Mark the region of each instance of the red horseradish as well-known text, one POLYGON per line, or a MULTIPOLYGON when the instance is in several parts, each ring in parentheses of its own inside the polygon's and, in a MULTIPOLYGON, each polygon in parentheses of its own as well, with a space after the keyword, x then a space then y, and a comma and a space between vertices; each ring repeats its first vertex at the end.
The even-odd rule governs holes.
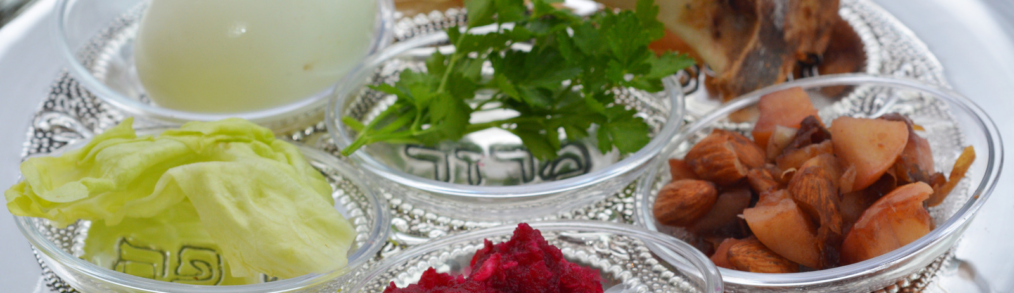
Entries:
POLYGON ((599 272, 567 261, 560 250, 546 241, 538 230, 532 228, 527 224, 523 223, 518 226, 510 240, 504 243, 494 244, 486 239, 484 243, 484 248, 476 252, 471 261, 469 276, 452 276, 446 273, 437 273, 432 267, 424 272, 419 282, 403 288, 397 288, 393 282, 386 288, 385 293, 424 293, 491 292, 495 293, 532 292, 584 293, 593 292, 603 292, 599 272))

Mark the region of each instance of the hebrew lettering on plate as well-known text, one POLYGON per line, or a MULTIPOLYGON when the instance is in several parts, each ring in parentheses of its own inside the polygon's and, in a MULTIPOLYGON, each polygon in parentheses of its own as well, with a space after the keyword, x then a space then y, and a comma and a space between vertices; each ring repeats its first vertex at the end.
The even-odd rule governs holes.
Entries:
POLYGON ((520 183, 528 183, 533 181, 536 175, 535 168, 535 159, 522 145, 495 145, 490 148, 490 155, 495 161, 502 162, 515 162, 520 174, 520 183))
POLYGON ((404 149, 405 154, 409 159, 408 166, 420 166, 424 168, 411 168, 426 170, 429 174, 421 174, 418 172, 413 172, 410 168, 409 172, 421 176, 431 178, 438 181, 445 182, 450 182, 450 165, 448 159, 448 154, 436 149, 418 145, 406 145, 404 149), (433 167, 427 169, 428 165, 433 167))
MULTIPOLYGON (((455 158, 457 158, 455 167, 461 165, 465 165, 467 183, 470 185, 481 185, 483 182, 483 175, 480 169, 482 165, 481 160, 485 157, 480 146, 473 144, 463 144, 454 151, 455 158)), ((453 173, 457 176, 459 173, 453 173)))
POLYGON ((175 277, 170 281, 174 282, 198 285, 217 285, 223 280, 223 263, 222 258, 215 250, 207 248, 184 246, 179 250, 178 261, 175 270, 175 277))
POLYGON ((117 249, 119 257, 114 266, 114 270, 136 276, 152 279, 160 279, 167 275, 167 268, 168 258, 165 252, 151 248, 136 246, 130 243, 126 239, 122 239, 118 242, 117 249))
POLYGON ((566 143, 561 148, 559 155, 556 159, 546 162, 541 163, 539 175, 545 181, 559 180, 581 175, 589 172, 592 166, 591 155, 586 145, 575 143, 566 143))
POLYGON ((181 247, 175 255, 171 255, 168 251, 152 247, 132 243, 122 238, 117 243, 118 258, 113 266, 114 270, 136 276, 157 280, 198 285, 219 285, 224 279, 224 261, 221 255, 215 249, 185 245, 181 247))
POLYGON ((588 146, 579 142, 568 142, 563 145, 556 159, 540 162, 520 144, 493 144, 488 147, 488 154, 478 145, 471 143, 456 144, 449 147, 443 145, 440 149, 414 145, 404 145, 405 171, 411 174, 440 181, 472 185, 516 185, 542 181, 551 181, 569 178, 591 172, 593 165, 593 157, 588 146))

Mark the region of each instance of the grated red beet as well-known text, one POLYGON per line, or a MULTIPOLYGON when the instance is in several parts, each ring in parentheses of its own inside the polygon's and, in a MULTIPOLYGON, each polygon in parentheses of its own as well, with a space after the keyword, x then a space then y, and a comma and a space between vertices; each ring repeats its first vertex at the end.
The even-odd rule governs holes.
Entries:
POLYGON ((487 288, 484 284, 477 282, 467 282, 462 275, 455 277, 445 273, 437 273, 434 268, 430 268, 423 273, 422 277, 418 283, 410 285, 405 288, 399 289, 392 281, 383 293, 423 293, 430 292, 453 293, 492 293, 499 292, 487 288))
POLYGON ((484 247, 473 256, 470 266, 472 274, 466 278, 461 276, 455 277, 445 273, 438 273, 431 268, 425 272, 419 282, 402 289, 397 288, 392 282, 383 293, 454 293, 458 292, 533 293, 582 293, 603 292, 599 272, 567 261, 558 248, 548 244, 539 231, 532 228, 527 224, 521 223, 509 241, 495 245, 486 239, 484 247))

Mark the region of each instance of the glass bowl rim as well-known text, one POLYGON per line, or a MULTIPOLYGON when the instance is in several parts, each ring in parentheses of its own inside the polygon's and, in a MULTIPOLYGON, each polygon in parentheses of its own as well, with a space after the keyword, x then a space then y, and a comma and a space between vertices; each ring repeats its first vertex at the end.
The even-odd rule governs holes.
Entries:
MULTIPOLYGON (((756 103, 763 95, 795 87, 807 89, 818 87, 876 85, 922 92, 944 100, 949 111, 960 111, 969 115, 983 135, 988 148, 984 154, 986 167, 978 186, 970 186, 970 198, 946 221, 916 241, 883 255, 857 263, 828 269, 797 273, 777 274, 752 273, 720 268, 726 282, 749 286, 767 287, 771 286, 782 287, 807 286, 843 280, 895 264, 937 245, 953 234, 960 232, 968 221, 972 219, 991 194, 999 180, 1003 161, 1003 145, 998 128, 986 112, 970 99, 952 90, 931 85, 913 79, 863 74, 835 74, 797 80, 767 87, 744 95, 709 113, 680 131, 673 140, 680 143, 690 136, 707 128, 737 110, 756 103)), ((642 198, 634 205, 641 205, 635 208, 635 220, 638 225, 653 231, 657 230, 649 211, 651 204, 647 200, 654 178, 668 157, 677 148, 675 143, 658 157, 638 184, 636 194, 642 198)), ((661 254, 671 253, 662 249, 661 254)))
MULTIPOLYGON (((664 90, 660 92, 666 95, 671 104, 671 110, 665 123, 662 128, 649 143, 636 152, 604 169, 561 180, 524 185, 500 186, 473 186, 439 181, 410 174, 381 163, 360 149, 348 157, 359 166, 379 176, 398 184, 426 191, 437 195, 452 196, 467 200, 499 199, 514 200, 531 199, 584 188, 627 173, 647 163, 667 145, 682 126, 685 111, 682 87, 673 75, 663 79, 664 90)), ((441 31, 414 37, 395 44, 370 57, 358 68, 349 74, 337 85, 326 109, 325 124, 334 143, 341 149, 352 143, 351 135, 345 131, 344 123, 338 117, 351 93, 361 87, 359 82, 385 62, 416 49, 446 41, 447 37, 446 32, 441 31)), ((469 33, 480 34, 496 29, 496 25, 474 28, 469 33)))
MULTIPOLYGON (((688 261, 700 273, 706 288, 702 292, 714 293, 723 292, 723 284, 720 272, 707 256, 683 241, 656 231, 650 231, 638 226, 601 221, 585 220, 554 220, 527 222, 532 228, 542 231, 565 231, 576 230, 613 233, 617 235, 630 236, 640 239, 647 245, 652 244, 661 245, 674 250, 680 256, 688 261)), ((360 289, 377 277, 394 266, 405 262, 412 258, 428 253, 436 251, 453 244, 471 240, 511 234, 516 228, 518 224, 507 224, 438 238, 423 245, 415 247, 388 258, 365 271, 362 279, 350 286, 354 289, 360 289)), ((670 259, 661 259, 661 263, 670 259)))
MULTIPOLYGON (((370 228, 369 235, 374 236, 367 240, 365 245, 348 255, 348 264, 343 268, 320 274, 309 274, 293 278, 257 284, 217 286, 185 284, 161 281, 135 276, 101 267, 65 252, 43 236, 30 223, 33 217, 14 216, 17 227, 34 248, 49 258, 68 269, 95 279, 121 286, 147 291, 211 293, 240 292, 282 292, 310 286, 319 285, 358 270, 386 245, 391 233, 390 221, 391 217, 387 201, 368 186, 374 182, 358 175, 356 168, 320 150, 298 143, 293 143, 308 161, 318 161, 337 171, 342 176, 357 186, 372 207, 364 207, 363 210, 371 210, 376 215, 374 223, 370 228)), ((41 154, 38 156, 56 155, 76 147, 82 146, 90 140, 82 140, 63 147, 49 154, 41 154)), ((154 127, 135 129, 139 134, 148 131, 159 131, 172 128, 154 127)))
MULTIPOLYGON (((116 107, 117 109, 135 116, 150 117, 169 122, 204 121, 212 121, 235 117, 243 118, 259 123, 266 123, 292 115, 296 115, 311 109, 325 105, 334 87, 330 86, 324 90, 297 101, 267 109, 233 113, 205 113, 170 109, 147 104, 128 97, 114 90, 93 76, 76 57, 77 53, 69 46, 66 28, 68 18, 72 16, 70 6, 81 0, 57 0, 53 24, 57 49, 64 60, 71 74, 96 97, 116 107)), ((394 37, 395 10, 393 0, 376 0, 378 11, 377 26, 373 34, 373 39, 364 58, 390 45, 394 37)), ((361 61, 351 68, 350 73, 363 64, 361 61)), ((151 0, 141 0, 147 2, 151 0)))

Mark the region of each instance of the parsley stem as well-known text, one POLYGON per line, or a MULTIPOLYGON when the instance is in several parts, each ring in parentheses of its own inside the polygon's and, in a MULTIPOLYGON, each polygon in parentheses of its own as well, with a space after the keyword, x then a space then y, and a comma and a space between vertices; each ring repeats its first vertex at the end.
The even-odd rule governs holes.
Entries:
POLYGON ((415 135, 410 131, 404 131, 397 133, 383 134, 374 136, 367 140, 369 145, 375 142, 395 140, 395 139, 400 140, 411 140, 416 141, 410 138, 415 135))
POLYGON ((342 155, 347 157, 357 150, 363 146, 368 143, 368 138, 367 140, 365 136, 359 136, 354 142, 347 147, 341 151, 342 155))
POLYGON ((355 141, 346 148, 341 151, 343 155, 347 156, 354 152, 364 145, 367 144, 369 139, 376 130, 374 128, 383 120, 388 116, 400 110, 400 107, 396 107, 395 105, 392 105, 379 114, 366 125, 362 132, 359 133, 355 141))
POLYGON ((471 28, 472 27, 466 27, 465 31, 460 35, 454 46, 456 50, 452 55, 447 68, 436 91, 438 93, 444 92, 448 81, 451 74, 459 59, 463 56, 462 51, 458 50, 462 45, 464 40, 467 36, 471 28))
POLYGON ((419 112, 422 112, 417 110, 415 114, 415 117, 413 122, 411 126, 410 125, 410 130, 415 131, 422 128, 422 119, 423 115, 419 112))
POLYGON ((669 53, 656 57, 648 48, 651 42, 664 34, 664 25, 657 20, 658 8, 652 3, 659 0, 637 0, 637 11, 604 12, 588 18, 580 18, 548 4, 552 0, 471 0, 474 5, 472 25, 495 23, 495 31, 466 25, 456 26, 446 31, 455 52, 447 54, 436 52, 425 64, 430 71, 417 72, 408 68, 394 84, 370 88, 397 96, 395 104, 379 113, 368 123, 348 120, 345 124, 359 134, 342 152, 346 156, 367 145, 375 143, 426 144, 460 140, 464 135, 492 128, 499 128, 519 135, 532 154, 541 158, 553 158, 560 147, 560 133, 584 137, 587 128, 612 129, 607 139, 597 147, 604 152, 617 147, 621 153, 634 152, 651 140, 649 128, 635 111, 626 110, 614 103, 617 94, 611 90, 621 87, 650 91, 658 91, 662 76, 668 76, 693 62, 686 56, 669 53), (496 71, 491 80, 482 70, 485 62, 491 63, 496 71), (519 50, 511 46, 517 42, 530 43, 532 50, 519 50), (470 123, 473 118, 490 117, 478 123, 470 123), (511 28, 504 27, 504 22, 515 22, 511 28), (476 35, 469 34, 473 28, 477 29, 476 35))
POLYGON ((392 105, 380 113, 366 125, 364 132, 359 135, 362 136, 370 132, 375 130, 374 128, 383 120, 388 116, 400 110, 400 108, 392 105))
POLYGON ((437 128, 431 127, 427 129, 414 130, 413 129, 411 133, 413 136, 417 136, 424 135, 430 133, 434 131, 439 128, 437 128))

